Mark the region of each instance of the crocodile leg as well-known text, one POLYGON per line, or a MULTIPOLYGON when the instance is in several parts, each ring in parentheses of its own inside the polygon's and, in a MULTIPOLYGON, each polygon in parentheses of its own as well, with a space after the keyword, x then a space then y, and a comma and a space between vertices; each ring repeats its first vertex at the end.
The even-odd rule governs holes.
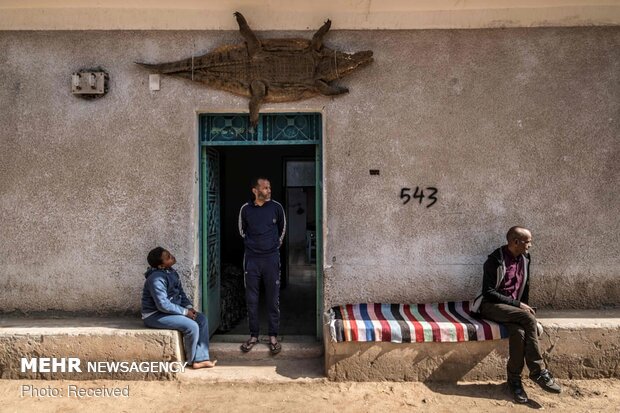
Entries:
POLYGON ((238 23, 241 35, 243 36, 246 42, 249 56, 251 57, 259 51, 261 47, 260 41, 249 26, 243 15, 239 12, 235 12, 234 15, 238 23))
POLYGON ((321 80, 316 80, 315 85, 320 93, 324 95, 337 95, 347 93, 349 92, 348 88, 337 86, 332 86, 321 80))
POLYGON ((312 49, 317 51, 321 49, 322 47, 323 38, 330 28, 332 22, 328 19, 324 24, 314 35, 311 42, 311 47, 312 49))
POLYGON ((250 115, 250 122, 252 127, 256 127, 258 123, 259 115, 259 108, 262 101, 266 94, 266 86, 264 82, 257 80, 253 80, 250 86, 251 97, 249 105, 250 115))

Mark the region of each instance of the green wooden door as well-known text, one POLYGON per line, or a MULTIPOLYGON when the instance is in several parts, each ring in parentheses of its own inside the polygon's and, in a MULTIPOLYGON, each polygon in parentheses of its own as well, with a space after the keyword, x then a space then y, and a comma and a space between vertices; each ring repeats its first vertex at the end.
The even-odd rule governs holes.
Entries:
POLYGON ((202 162, 202 195, 205 220, 202 221, 202 261, 205 273, 202 285, 203 311, 208 317, 210 333, 212 335, 220 325, 220 280, 221 276, 220 247, 220 197, 219 154, 217 150, 205 147, 203 151, 202 162))

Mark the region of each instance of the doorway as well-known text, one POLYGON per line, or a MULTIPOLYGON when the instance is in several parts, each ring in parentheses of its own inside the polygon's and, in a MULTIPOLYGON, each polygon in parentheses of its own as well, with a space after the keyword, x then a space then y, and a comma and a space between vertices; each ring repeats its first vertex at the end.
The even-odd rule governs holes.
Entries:
MULTIPOLYGON (((238 216, 240 207, 251 199, 250 181, 253 176, 266 176, 271 180, 272 198, 283 205, 287 219, 286 237, 281 251, 280 336, 309 336, 320 338, 322 332, 320 319, 322 294, 321 265, 322 179, 320 114, 262 114, 257 131, 244 128, 249 120, 246 114, 200 114, 201 160, 201 263, 201 289, 203 310, 208 317, 212 334, 233 336, 248 335, 247 317, 242 265, 244 246, 238 228, 238 216), (220 135, 220 140, 213 140, 214 135, 220 135)), ((261 335, 267 332, 267 315, 261 293, 260 313, 261 335)))

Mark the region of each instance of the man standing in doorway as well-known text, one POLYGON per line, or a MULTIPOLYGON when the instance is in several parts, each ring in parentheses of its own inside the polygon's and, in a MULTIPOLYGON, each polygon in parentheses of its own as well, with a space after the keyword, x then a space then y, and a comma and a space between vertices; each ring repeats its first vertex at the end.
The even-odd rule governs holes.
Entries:
POLYGON ((285 235, 286 221, 284 210, 281 204, 271 199, 271 190, 270 181, 264 177, 257 177, 252 180, 251 187, 254 199, 242 206, 240 210, 238 223, 240 234, 244 239, 245 252, 244 257, 244 271, 247 307, 249 320, 250 338, 241 345, 241 350, 248 353, 258 341, 259 331, 259 293, 261 282, 264 286, 267 309, 269 320, 268 326, 270 352, 275 355, 281 351, 281 345, 277 340, 280 318, 279 303, 280 281, 280 260, 279 251, 285 235))
POLYGON ((518 225, 509 229, 506 236, 507 244, 497 249, 488 256, 483 268, 483 276, 482 291, 474 302, 473 310, 478 312, 484 318, 505 324, 509 332, 509 357, 507 365, 508 384, 515 401, 519 403, 528 403, 528 397, 522 385, 521 376, 525 361, 528 367, 530 378, 546 391, 560 394, 561 388, 547 369, 539 348, 538 331, 538 324, 535 314, 535 308, 529 306, 530 257, 529 250, 532 240, 531 231, 518 225))

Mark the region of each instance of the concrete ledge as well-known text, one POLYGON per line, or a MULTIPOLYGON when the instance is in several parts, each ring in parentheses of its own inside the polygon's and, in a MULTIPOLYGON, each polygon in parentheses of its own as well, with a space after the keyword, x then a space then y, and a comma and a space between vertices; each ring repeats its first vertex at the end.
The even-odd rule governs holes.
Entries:
MULTIPOLYGON (((479 342, 445 343, 378 343, 355 342, 337 343, 329 341, 329 330, 325 328, 325 370, 329 379, 339 381, 449 381, 504 380, 506 376, 505 369, 508 352, 508 339, 479 342)), ((620 377, 620 309, 604 311, 540 311, 538 317, 545 330, 540 341, 544 356, 553 374, 559 378, 579 379, 620 377)))
MULTIPOLYGON (((83 368, 83 373, 21 373, 19 364, 22 357, 79 357, 83 365, 90 361, 182 361, 181 336, 177 331, 145 329, 140 319, 73 318, 69 319, 38 319, 5 317, 0 322, 0 379, 62 379, 81 380, 102 379, 141 380, 174 379, 178 376, 173 373, 88 373, 83 368)), ((447 381, 504 380, 508 348, 507 339, 481 342, 401 344, 395 343, 335 343, 325 340, 325 372, 330 380, 375 381, 447 381)), ((620 310, 605 311, 539 312, 539 319, 546 328, 540 343, 545 357, 555 377, 576 379, 593 378, 620 378, 620 310)), ((212 353, 225 365, 238 366, 242 370, 244 364, 266 360, 277 364, 278 360, 290 359, 286 363, 305 363, 320 357, 321 348, 315 343, 293 340, 283 340, 283 351, 276 358, 268 354, 267 346, 262 344, 246 356, 238 351, 239 340, 235 337, 234 343, 212 342, 212 353)))
POLYGON ((175 373, 166 372, 154 373, 126 372, 88 373, 84 367, 88 361, 126 361, 130 362, 167 361, 182 361, 181 336, 178 331, 149 329, 145 328, 141 320, 136 318, 81 318, 59 319, 38 319, 5 317, 0 320, 0 379, 58 379, 87 380, 98 379, 145 380, 172 379, 176 377, 175 373), (39 357, 79 357, 81 362, 82 373, 30 373, 20 373, 20 361, 22 357, 30 358, 39 357))

